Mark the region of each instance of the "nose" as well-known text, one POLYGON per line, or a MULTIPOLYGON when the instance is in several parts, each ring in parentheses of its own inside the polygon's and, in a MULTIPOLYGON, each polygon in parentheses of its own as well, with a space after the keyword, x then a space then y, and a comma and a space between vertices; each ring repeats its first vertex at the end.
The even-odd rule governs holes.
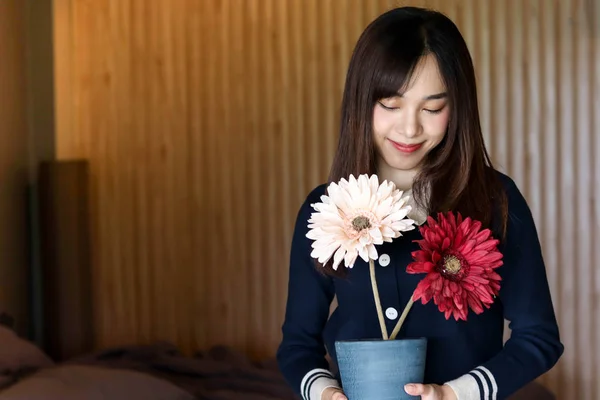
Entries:
POLYGON ((402 114, 400 118, 398 130, 404 136, 408 138, 412 138, 417 136, 420 131, 420 125, 418 117, 416 113, 406 110, 402 114))

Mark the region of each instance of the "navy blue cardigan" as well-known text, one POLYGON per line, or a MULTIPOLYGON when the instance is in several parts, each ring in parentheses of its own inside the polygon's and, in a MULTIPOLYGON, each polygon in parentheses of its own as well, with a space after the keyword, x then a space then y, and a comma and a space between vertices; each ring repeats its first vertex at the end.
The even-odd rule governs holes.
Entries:
MULTIPOLYGON (((504 265, 497 270, 502 277, 500 294, 491 308, 478 315, 470 312, 466 321, 447 320, 431 300, 426 306, 418 302, 412 307, 398 337, 428 337, 428 349, 426 362, 425 383, 450 384, 461 398, 504 399, 554 366, 563 352, 536 228, 528 205, 513 180, 501 174, 508 195, 509 215, 506 241, 499 247, 504 256, 504 265), (511 337, 503 347, 504 318, 510 321, 511 337)), ((310 387, 321 378, 321 387, 335 386, 339 378, 328 371, 337 369, 334 363, 331 370, 325 357, 327 351, 335 364, 336 357, 334 344, 336 340, 382 338, 369 276, 368 264, 359 258, 345 279, 333 278, 320 273, 310 255, 312 241, 306 238, 308 220, 313 210, 309 204, 319 202, 326 189, 324 184, 311 191, 298 213, 291 250, 288 292, 285 319, 282 329, 283 338, 277 353, 280 369, 291 387, 306 400, 320 400, 320 394, 310 387), (330 304, 337 295, 338 306, 329 319, 330 304)), ((382 306, 386 313, 387 331, 391 332, 417 284, 425 276, 407 274, 404 269, 412 261, 411 252, 419 247, 413 240, 421 238, 416 228, 391 242, 377 247, 381 259, 376 262, 376 274, 382 306)))

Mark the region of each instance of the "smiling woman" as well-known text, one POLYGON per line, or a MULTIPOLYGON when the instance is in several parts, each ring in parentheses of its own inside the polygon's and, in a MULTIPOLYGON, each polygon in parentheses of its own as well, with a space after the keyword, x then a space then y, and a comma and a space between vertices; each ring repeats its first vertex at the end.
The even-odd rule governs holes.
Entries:
POLYGON ((422 400, 504 399, 552 368, 563 353, 536 228, 528 204, 511 178, 496 171, 488 156, 480 125, 474 67, 466 43, 454 23, 443 14, 421 8, 405 7, 387 11, 370 24, 360 37, 350 61, 343 97, 339 140, 328 183, 313 189, 300 209, 292 243, 286 314, 278 357, 281 370, 294 389, 307 400, 346 400, 346 394, 352 399, 403 400, 420 396, 422 400), (411 207, 407 218, 423 226, 385 242, 381 237, 394 233, 374 218, 367 224, 335 223, 375 206, 377 216, 388 207, 395 209, 391 200, 384 200, 386 191, 367 190, 360 184, 335 200, 337 183, 363 175, 373 176, 402 190, 411 207), (355 264, 339 268, 342 250, 353 243, 364 249, 355 264), (324 355, 328 351, 338 371, 338 377, 329 371, 324 355), (512 335, 504 346, 504 320, 511 320, 512 335), (371 237, 377 238, 378 249, 364 250, 371 237), (339 304, 330 319, 328 310, 335 295, 339 304), (428 274, 422 284, 413 273, 428 274), (321 216, 310 209, 328 211, 321 216), (357 211, 350 207, 357 198, 357 211), (427 347, 423 364, 423 344, 427 347), (311 257, 319 256, 317 265, 311 257))

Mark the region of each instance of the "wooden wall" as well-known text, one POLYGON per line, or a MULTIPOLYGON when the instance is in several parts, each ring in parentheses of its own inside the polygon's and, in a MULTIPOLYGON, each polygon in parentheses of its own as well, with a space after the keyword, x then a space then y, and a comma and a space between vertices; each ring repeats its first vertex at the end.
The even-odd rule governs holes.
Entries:
POLYGON ((24 335, 29 329, 28 301, 27 226, 27 192, 28 144, 26 80, 26 52, 25 39, 26 23, 24 2, 18 0, 2 0, 0 4, 0 98, 0 313, 6 313, 14 318, 17 330, 24 335))
POLYGON ((307 191, 325 179, 336 141, 337 116, 346 66, 358 34, 376 15, 397 4, 426 4, 447 12, 461 27, 471 48, 478 72, 483 126, 493 157, 501 168, 513 176, 529 200, 541 234, 554 298, 566 347, 562 361, 546 379, 549 386, 574 399, 597 399, 600 393, 598 378, 600 363, 600 273, 595 270, 600 229, 600 120, 599 0, 515 0, 505 1, 469 0, 420 1, 310 0, 174 0, 167 2, 152 0, 55 0, 55 14, 57 134, 56 141, 58 159, 85 158, 91 161, 93 211, 94 298, 98 346, 163 339, 175 341, 187 351, 222 342, 258 355, 272 355, 279 340, 286 292, 288 249, 296 212, 307 191))

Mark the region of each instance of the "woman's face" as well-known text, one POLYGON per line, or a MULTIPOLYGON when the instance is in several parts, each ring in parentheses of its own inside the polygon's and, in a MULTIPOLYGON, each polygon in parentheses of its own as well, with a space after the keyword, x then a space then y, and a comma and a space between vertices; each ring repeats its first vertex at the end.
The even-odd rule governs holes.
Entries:
POLYGON ((379 171, 389 174, 398 174, 401 170, 415 174, 427 154, 440 143, 446 134, 450 112, 445 86, 439 71, 437 61, 433 55, 428 55, 422 58, 415 70, 407 91, 402 94, 390 98, 382 99, 375 105, 373 117, 373 128, 375 145, 377 150, 379 171))

